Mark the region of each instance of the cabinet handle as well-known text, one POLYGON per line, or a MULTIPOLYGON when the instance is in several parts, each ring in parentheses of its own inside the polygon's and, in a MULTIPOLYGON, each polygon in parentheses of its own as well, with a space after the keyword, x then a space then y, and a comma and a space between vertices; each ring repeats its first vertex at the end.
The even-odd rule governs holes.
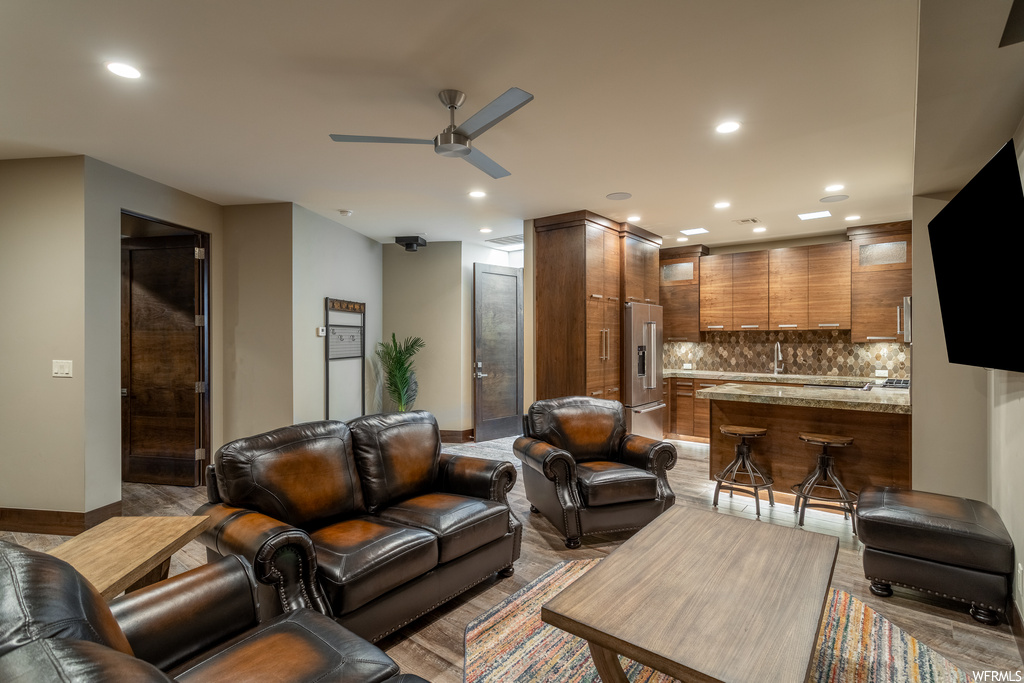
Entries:
POLYGON ((889 337, 873 336, 869 336, 865 338, 869 341, 880 340, 891 340, 895 341, 898 337, 889 337))
POLYGON ((654 300, 653 299, 645 298, 644 301, 649 303, 653 303, 654 300))
POLYGON ((598 294, 590 294, 591 298, 602 299, 603 297, 602 295, 598 294))
POLYGON ((669 337, 665 339, 668 341, 687 341, 689 337, 669 337))
POLYGON ((603 391, 601 390, 597 390, 599 391, 594 391, 589 394, 592 396, 597 396, 603 394, 603 391))
POLYGON ((759 328, 759 325, 740 325, 741 329, 755 329, 759 328))
POLYGON ((897 336, 903 333, 901 326, 902 321, 901 320, 901 306, 896 306, 896 311, 897 331, 896 329, 897 336))
POLYGON ((619 387, 613 387, 609 389, 609 393, 614 393, 619 391, 619 387))
POLYGON ((704 384, 702 383, 698 385, 702 387, 714 387, 718 385, 714 384, 704 384))
POLYGON ((675 395, 679 397, 692 397, 692 392, 684 393, 677 392, 675 395))
POLYGON ((627 300, 633 302, 637 302, 641 301, 641 299, 636 297, 627 297, 627 300))
POLYGON ((779 328, 796 328, 799 326, 796 324, 780 324, 776 326, 779 328))
POLYGON ((819 322, 818 327, 833 327, 837 328, 840 327, 840 323, 820 323, 819 322))
POLYGON ((707 329, 724 329, 724 325, 707 325, 707 329))
POLYGON ((619 298, 617 297, 608 297, 608 300, 611 301, 619 301, 619 298))

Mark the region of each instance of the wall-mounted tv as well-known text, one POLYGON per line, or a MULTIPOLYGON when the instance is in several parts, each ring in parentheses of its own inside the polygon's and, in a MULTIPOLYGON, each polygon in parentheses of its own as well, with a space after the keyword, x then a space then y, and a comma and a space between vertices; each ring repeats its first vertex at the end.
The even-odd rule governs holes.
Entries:
POLYGON ((996 154, 935 217, 928 226, 948 360, 952 363, 1019 372, 1024 372, 1024 345, 1017 339, 1024 295, 1024 194, 1014 145, 1011 139, 996 154))

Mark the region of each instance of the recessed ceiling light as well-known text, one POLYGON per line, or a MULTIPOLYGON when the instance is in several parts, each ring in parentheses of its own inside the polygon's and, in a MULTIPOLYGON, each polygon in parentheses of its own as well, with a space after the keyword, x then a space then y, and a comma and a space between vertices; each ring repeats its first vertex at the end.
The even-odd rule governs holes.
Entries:
POLYGON ((735 121, 728 121, 720 124, 716 127, 716 131, 720 133, 731 133, 737 131, 740 127, 740 123, 735 121))
POLYGON ((472 197, 477 198, 481 198, 486 196, 486 192, 477 190, 476 190, 469 192, 469 196, 472 197))
POLYGON ((840 184, 834 184, 828 186, 824 188, 826 192, 837 192, 844 189, 844 185, 840 184))
POLYGON ((860 220, 862 216, 858 215, 850 215, 844 218, 848 221, 853 221, 860 220))
POLYGON ((825 210, 825 211, 812 212, 808 213, 798 214, 798 218, 801 220, 810 220, 827 217, 830 217, 831 215, 830 211, 825 210))
POLYGON ((641 216, 637 215, 632 215, 627 217, 627 221, 632 222, 636 222, 640 220, 641 220, 641 216))
POLYGON ((339 209, 338 211, 341 216, 346 217, 352 216, 354 212, 352 210, 344 209, 339 209))
POLYGON ((492 229, 488 227, 484 227, 480 229, 481 234, 482 233, 491 233, 492 231, 492 229))
POLYGON ((124 78, 136 79, 141 76, 141 72, 132 66, 122 63, 111 62, 106 64, 106 68, 113 73, 124 78))
POLYGON ((768 229, 762 225, 761 227, 757 227, 753 228, 753 232, 756 233, 760 233, 764 232, 768 229))
POLYGON ((632 197, 631 193, 625 192, 614 192, 606 195, 606 199, 618 201, 629 199, 632 197))
POLYGON ((679 237, 675 239, 678 242, 683 242, 688 241, 688 237, 679 237))
POLYGON ((821 198, 819 201, 825 203, 830 203, 842 201, 849 199, 849 195, 841 194, 832 195, 821 198))
POLYGON ((708 229, 702 228, 697 228, 681 230, 680 232, 685 235, 694 235, 708 233, 708 229))
POLYGON ((731 206, 730 202, 726 201, 721 201, 714 204, 714 208, 719 209, 727 208, 731 206))

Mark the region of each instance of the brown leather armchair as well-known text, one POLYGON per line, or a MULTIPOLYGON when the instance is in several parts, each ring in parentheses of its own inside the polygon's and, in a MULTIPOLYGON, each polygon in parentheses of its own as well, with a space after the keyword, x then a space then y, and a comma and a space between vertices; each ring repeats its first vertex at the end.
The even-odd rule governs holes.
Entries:
POLYGON ((674 504, 675 497, 665 476, 676 462, 676 449, 669 443, 626 433, 624 408, 620 402, 586 397, 567 397, 536 401, 524 419, 524 435, 514 442, 514 452, 523 463, 524 487, 533 512, 540 512, 558 528, 568 548, 579 548, 581 535, 639 529, 674 504))
POLYGON ((399 674, 397 666, 384 652, 317 612, 305 608, 260 623, 252 569, 244 559, 233 555, 113 600, 109 607, 93 586, 67 563, 53 556, 0 540, 0 680, 39 683, 133 681, 315 681, 326 680, 355 683, 427 683, 417 676, 399 674))
POLYGON ((360 417, 349 422, 324 421, 291 426, 229 443, 217 451, 208 478, 209 503, 195 513, 212 517, 212 524, 198 539, 208 546, 212 558, 233 552, 252 559, 259 580, 275 586, 276 593, 265 601, 279 611, 312 606, 363 637, 374 642, 496 573, 509 577, 520 553, 521 525, 509 508, 506 496, 517 478, 512 463, 441 453, 438 425, 431 414, 417 411, 360 417))

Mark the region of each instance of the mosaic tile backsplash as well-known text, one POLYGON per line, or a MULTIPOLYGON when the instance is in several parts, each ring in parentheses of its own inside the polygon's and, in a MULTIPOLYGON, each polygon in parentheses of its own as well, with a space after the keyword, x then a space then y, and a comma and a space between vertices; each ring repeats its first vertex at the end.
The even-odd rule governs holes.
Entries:
POLYGON ((683 369, 683 363, 691 363, 693 370, 737 372, 772 372, 775 342, 781 343, 785 374, 825 375, 875 378, 875 370, 888 370, 888 377, 910 379, 910 355, 908 346, 900 343, 852 343, 849 330, 819 331, 704 332, 701 342, 668 342, 663 345, 663 359, 665 369, 683 369))

